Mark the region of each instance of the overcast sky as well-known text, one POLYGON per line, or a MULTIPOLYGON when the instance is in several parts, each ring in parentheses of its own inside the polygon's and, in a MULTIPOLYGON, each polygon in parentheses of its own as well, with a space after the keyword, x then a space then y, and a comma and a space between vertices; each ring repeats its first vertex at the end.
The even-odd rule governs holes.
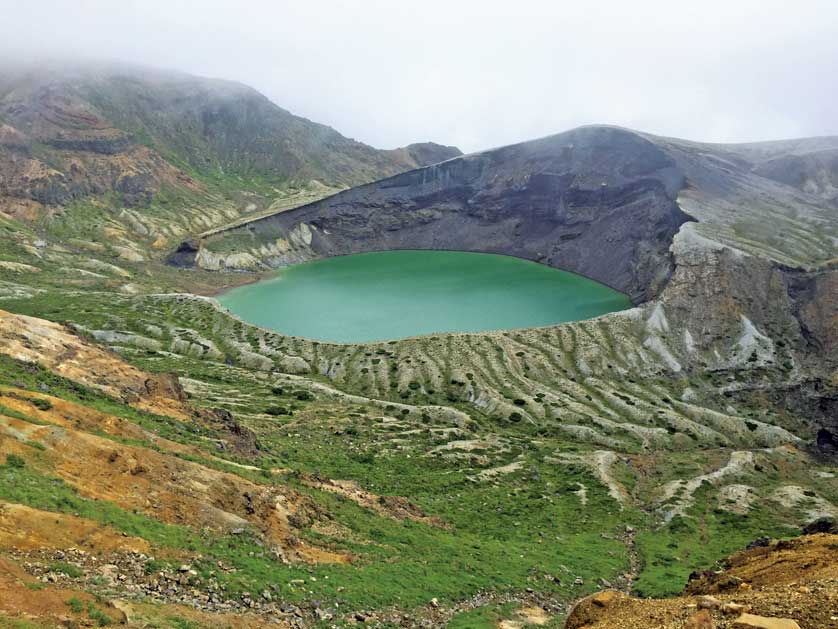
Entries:
POLYGON ((838 133, 838 2, 800 0, 606 1, 454 0, 278 0, 259 2, 156 0, 0 0, 0 55, 23 51, 33 55, 82 56, 135 62, 246 82, 292 112, 331 125, 344 134, 384 149, 428 139, 471 151, 533 138, 589 123, 611 123, 651 132, 708 141, 743 141, 838 133))

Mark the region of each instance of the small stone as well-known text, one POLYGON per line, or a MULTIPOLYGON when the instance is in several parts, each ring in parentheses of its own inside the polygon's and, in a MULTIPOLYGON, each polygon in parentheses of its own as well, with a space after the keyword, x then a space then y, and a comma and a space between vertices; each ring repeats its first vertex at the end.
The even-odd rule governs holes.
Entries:
POLYGON ((718 609, 721 605, 721 601, 715 597, 707 595, 709 596, 703 596, 699 599, 698 604, 698 609, 704 609, 713 610, 718 609))
POLYGON ((626 595, 616 590, 607 590, 599 592, 587 597, 576 603, 571 610, 565 622, 564 629, 582 629, 590 625, 594 625, 603 620, 611 613, 608 609, 629 598, 626 595))
POLYGON ((734 602, 729 602, 722 605, 721 611, 726 615, 740 615, 746 613, 750 610, 750 606, 736 603, 734 602))
POLYGON ((318 620, 323 621, 327 621, 333 619, 333 614, 328 611, 324 610, 318 607, 315 611, 316 617, 317 615, 318 620))
POLYGON ((439 607, 439 603, 437 598, 435 597, 431 599, 430 603, 432 607, 437 608, 439 607))
POLYGON ((598 607, 607 607, 614 603, 613 602, 619 598, 620 594, 614 590, 606 590, 593 595, 591 599, 592 604, 598 607))

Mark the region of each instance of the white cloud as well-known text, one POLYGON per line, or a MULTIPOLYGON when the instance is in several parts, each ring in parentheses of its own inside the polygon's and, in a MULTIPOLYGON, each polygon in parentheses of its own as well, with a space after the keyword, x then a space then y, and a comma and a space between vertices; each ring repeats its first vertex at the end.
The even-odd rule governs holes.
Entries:
POLYGON ((22 53, 114 58, 242 81, 258 89, 288 110, 331 125, 345 134, 384 148, 429 139, 475 150, 549 134, 581 124, 603 122, 692 139, 734 141, 838 133, 838 5, 827 1, 717 0, 690 3, 664 2, 434 0, 412 3, 372 0, 316 0, 245 2, 161 0, 125 1, 0 0, 3 21, 0 54, 22 53))

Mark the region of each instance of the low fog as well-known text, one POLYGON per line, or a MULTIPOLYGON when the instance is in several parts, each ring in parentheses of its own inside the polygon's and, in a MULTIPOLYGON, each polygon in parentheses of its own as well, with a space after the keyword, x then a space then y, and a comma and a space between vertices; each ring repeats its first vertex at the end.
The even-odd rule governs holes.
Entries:
POLYGON ((711 141, 748 141, 838 133, 838 5, 832 2, 712 1, 686 3, 660 2, 459 1, 389 2, 382 0, 326 0, 246 2, 121 1, 0 0, 1 21, 0 56, 6 61, 42 61, 46 59, 117 60, 236 80, 253 86, 290 111, 334 127, 342 133, 383 149, 430 139, 471 151, 542 136, 587 123, 611 123, 661 134, 711 141))

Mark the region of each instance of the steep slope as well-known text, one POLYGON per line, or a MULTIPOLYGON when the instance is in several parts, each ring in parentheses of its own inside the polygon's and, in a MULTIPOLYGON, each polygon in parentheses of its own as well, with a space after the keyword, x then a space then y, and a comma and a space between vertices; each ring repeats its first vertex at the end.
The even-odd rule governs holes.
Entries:
MULTIPOLYGON (((557 609, 579 588, 546 578, 537 596, 524 591, 531 563, 529 533, 496 539, 494 528, 470 527, 467 519, 431 517, 419 505, 397 494, 374 493, 352 480, 333 480, 323 472, 334 469, 329 458, 316 455, 329 440, 322 435, 303 449, 294 445, 300 435, 281 445, 278 415, 262 412, 268 399, 285 405, 288 432, 325 429, 334 438, 336 426, 346 427, 347 415, 372 419, 388 412, 389 405, 337 396, 307 380, 287 382, 285 393, 258 373, 227 366, 221 380, 196 360, 183 380, 191 399, 203 405, 222 401, 241 418, 256 410, 266 421, 259 431, 258 448, 241 449, 236 433, 255 433, 232 420, 231 414, 191 405, 176 394, 164 405, 165 391, 150 392, 139 400, 123 393, 137 381, 155 380, 64 327, 4 313, 4 337, 16 343, 0 343, 0 624, 46 626, 72 622, 108 624, 102 615, 129 626, 182 627, 197 619, 207 627, 315 626, 324 620, 390 622, 408 608, 419 622, 439 627, 463 605, 482 606, 480 591, 494 587, 498 570, 506 570, 513 581, 500 596, 512 601, 552 600, 557 609), (152 400, 158 408, 190 409, 189 418, 144 412, 152 400), (62 353, 88 359, 65 370, 54 358, 62 353), (463 579, 462 567, 477 560, 475 575, 463 579), (110 365, 114 380, 102 380, 104 365, 110 365), (216 393, 223 382, 242 389, 216 393), (38 351, 18 357, 21 347, 38 351)), ((620 563, 603 552, 618 550, 620 545, 574 525, 565 534, 602 553, 604 559, 577 568, 589 580, 600 570, 611 574, 620 563)), ((579 565, 576 550, 563 549, 537 561, 553 574, 564 564, 579 565)), ((464 421, 453 409, 422 408, 434 422, 464 421)), ((427 470, 448 477, 442 457, 427 470)), ((576 501, 571 495, 556 507, 573 510, 576 501)), ((430 476, 417 470, 415 480, 426 484, 430 476)), ((597 487, 590 487, 591 499, 603 497, 597 487)), ((357 451, 347 462, 365 460, 357 451)))
POLYGON ((672 599, 634 599, 614 591, 604 591, 583 600, 572 611, 565 624, 565 629, 629 629, 654 626, 660 629, 703 629, 746 628, 828 629, 838 627, 836 587, 838 583, 838 563, 835 559, 838 534, 816 534, 789 540, 757 540, 746 549, 719 561, 721 569, 694 574, 683 595, 672 599))
POLYGON ((277 266, 320 256, 372 250, 408 248, 498 252, 531 259, 586 275, 630 294, 635 299, 645 300, 657 292, 672 270, 668 249, 672 236, 687 218, 674 201, 684 179, 671 158, 649 141, 636 134, 612 128, 585 128, 543 139, 458 158, 351 190, 296 210, 253 221, 229 231, 218 232, 204 242, 196 263, 204 268, 277 266))
MULTIPOLYGON (((234 594, 238 606, 267 582, 280 584, 271 597, 300 606, 318 604, 334 616, 399 623, 403 614, 436 627, 461 614, 494 616, 512 605, 556 615, 603 580, 615 586, 657 596, 680 590, 690 572, 711 567, 717 558, 761 535, 781 536, 821 515, 838 515, 838 482, 829 461, 815 457, 813 423, 767 399, 747 396, 749 386, 770 392, 778 371, 747 361, 711 372, 674 371, 644 339, 652 335, 667 343, 665 316, 643 311, 543 329, 476 335, 441 335, 392 343, 343 346, 313 343, 260 330, 229 317, 209 300, 182 295, 126 296, 93 293, 66 295, 61 314, 85 334, 103 341, 136 366, 158 373, 177 371, 190 401, 206 412, 222 406, 255 436, 260 448, 237 455, 234 447, 215 448, 233 437, 221 421, 207 434, 200 423, 141 422, 145 432, 57 400, 65 390, 43 371, 12 370, 0 359, 0 379, 12 390, 3 403, 12 412, 98 436, 103 427, 131 440, 162 437, 188 447, 186 461, 211 454, 235 465, 223 468, 259 484, 287 482, 325 502, 334 519, 313 526, 303 539, 326 541, 330 550, 360 556, 351 566, 302 569, 305 588, 291 583, 301 576, 268 559, 252 564, 243 553, 222 561, 238 570, 225 576, 247 584, 234 594), (43 398, 46 384, 53 408, 44 415, 30 399, 43 398)), ((55 445, 41 436, 63 434, 25 426, 11 417, 7 434, 15 435, 22 456, 46 452, 26 441, 62 450, 48 455, 59 473, 70 474, 80 488, 121 487, 121 478, 110 478, 108 469, 124 471, 136 451, 115 447, 102 450, 96 439, 72 432, 70 440, 55 445), (68 460, 74 451, 82 458, 96 451, 107 468, 80 471, 68 460), (117 461, 104 463, 115 449, 117 461)), ((3 302, 34 313, 51 310, 49 296, 3 302)), ((21 556, 46 579, 49 559, 35 553, 21 556)), ((81 561, 87 572, 72 584, 96 583, 93 567, 81 561)), ((135 561, 113 561, 132 575, 135 561)), ((171 493, 164 476, 152 490, 171 493)), ((180 475, 189 472, 173 461, 166 466, 180 475)), ((171 516, 160 499, 154 513, 171 516)))
POLYGON ((795 187, 810 194, 818 196, 829 202, 834 206, 838 203, 838 137, 826 137, 733 145, 729 146, 730 150, 740 154, 753 163, 753 171, 760 175, 795 187))
MULTIPOLYGON (((497 627, 563 614, 570 602, 604 586, 658 597, 680 591, 690 575, 759 536, 783 537, 819 516, 838 516, 838 481, 834 468, 838 429, 836 215, 827 197, 759 173, 762 164, 787 154, 661 138, 609 127, 589 127, 528 143, 461 157, 361 186, 294 210, 293 205, 316 188, 283 195, 224 197, 228 214, 209 217, 202 191, 112 213, 107 204, 58 206, 5 223, 20 239, 0 250, 0 307, 19 314, 0 316, 0 451, 0 497, 10 505, 0 516, 0 573, 0 586, 43 593, 45 609, 75 588, 138 606, 148 599, 187 604, 199 623, 225 625, 224 611, 250 609, 257 620, 301 626, 368 621, 385 625, 497 627), (171 291, 183 277, 209 291, 253 275, 242 272, 351 251, 412 246, 508 252, 591 275, 631 293, 639 307, 592 320, 542 328, 478 334, 442 334, 375 344, 321 344, 260 329, 231 316, 212 299, 171 291), (64 527, 54 544, 97 543, 97 562, 67 552, 72 568, 56 567, 49 531, 55 521, 64 527), (99 242, 56 230, 58 216, 90 216, 99 242), (153 261, 198 232, 173 259, 189 267, 165 267, 153 261), (149 262, 128 259, 144 247, 154 252, 149 262), (280 494, 300 509, 275 511, 280 494), (156 561, 131 555, 149 543, 156 561), (306 552, 338 563, 306 563, 306 552), (201 579, 177 572, 185 560, 201 579)), ((184 161, 178 167, 203 189, 224 190, 184 161)), ((796 142, 792 153, 821 150, 815 140, 796 142)), ((104 126, 99 132, 106 146, 114 132, 104 126)), ((243 175, 241 188, 263 189, 243 175)), ((3 136, 14 145, 17 127, 3 136)))
MULTIPOLYGON (((192 262, 206 269, 254 269, 279 266, 326 255, 395 248, 444 248, 507 253, 580 273, 617 288, 641 302, 658 294, 675 266, 668 250, 675 234, 687 220, 697 223, 682 230, 785 265, 809 269, 836 257, 834 210, 829 209, 830 179, 816 166, 810 175, 820 182, 817 194, 802 180, 797 188, 767 175, 773 161, 793 158, 779 146, 766 157, 747 159, 753 152, 746 148, 703 144, 646 135, 611 127, 586 127, 547 138, 461 157, 347 191, 290 212, 262 217, 229 230, 217 230, 198 246, 186 244, 174 261, 183 264, 192 262)), ((806 146, 821 147, 822 142, 801 141, 788 146, 807 156, 806 146)))
POLYGON ((74 151, 116 155, 142 144, 174 163, 203 177, 226 176, 259 177, 278 184, 287 181, 302 183, 315 179, 333 186, 355 185, 408 168, 427 164, 429 156, 452 156, 452 148, 430 144, 414 145, 401 150, 397 165, 393 152, 381 151, 342 136, 335 130, 289 113, 252 88, 234 82, 196 77, 180 73, 125 66, 107 66, 72 66, 60 69, 10 70, 0 73, 0 115, 6 123, 7 146, 25 147, 37 142, 56 151, 74 151))
POLYGON ((238 83, 130 66, 70 64, 62 68, 0 65, 0 221, 5 227, 0 245, 0 259, 23 261, 38 268, 58 266, 83 267, 87 273, 102 273, 89 265, 88 258, 108 264, 139 263, 158 257, 180 239, 268 210, 277 211, 303 204, 339 190, 460 154, 455 148, 426 143, 389 151, 379 150, 342 136, 335 130, 289 113, 256 91, 238 83))

